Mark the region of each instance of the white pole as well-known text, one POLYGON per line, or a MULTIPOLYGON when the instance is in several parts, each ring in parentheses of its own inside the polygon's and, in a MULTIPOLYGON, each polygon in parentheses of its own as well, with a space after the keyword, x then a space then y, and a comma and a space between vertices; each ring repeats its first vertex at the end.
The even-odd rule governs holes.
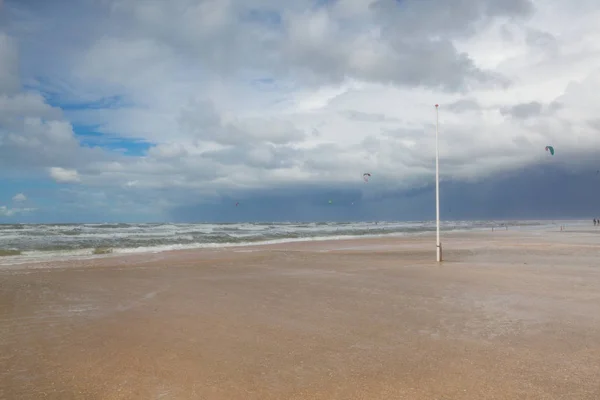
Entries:
POLYGON ((436 250, 437 262, 442 262, 442 248, 440 240, 440 222, 439 189, 439 147, 438 142, 439 120, 439 110, 438 112, 439 105, 437 104, 435 105, 436 109, 436 234, 437 238, 436 243, 436 250))

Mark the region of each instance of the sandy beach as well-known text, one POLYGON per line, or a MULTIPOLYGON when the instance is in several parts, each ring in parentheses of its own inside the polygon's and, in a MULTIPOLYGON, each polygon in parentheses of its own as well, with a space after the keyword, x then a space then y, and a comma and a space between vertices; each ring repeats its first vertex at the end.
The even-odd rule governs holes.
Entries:
POLYGON ((0 399, 600 399, 600 234, 592 230, 576 232, 527 232, 503 231, 444 235, 444 264, 436 265, 434 236, 295 243, 214 250, 196 250, 11 266, 0 268, 0 399))

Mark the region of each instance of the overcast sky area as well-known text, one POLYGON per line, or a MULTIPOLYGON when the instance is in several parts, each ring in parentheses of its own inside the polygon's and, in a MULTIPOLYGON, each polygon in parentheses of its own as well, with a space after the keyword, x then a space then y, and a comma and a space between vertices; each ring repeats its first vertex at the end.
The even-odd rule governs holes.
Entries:
POLYGON ((435 104, 440 103, 441 219, 600 218, 600 115, 595 101, 600 89, 600 5, 597 0, 231 0, 0 0, 0 222, 86 222, 308 220, 430 220, 435 218, 435 104), (554 157, 544 150, 547 144, 555 147, 554 157), (367 184, 361 178, 365 171, 373 174, 367 184))

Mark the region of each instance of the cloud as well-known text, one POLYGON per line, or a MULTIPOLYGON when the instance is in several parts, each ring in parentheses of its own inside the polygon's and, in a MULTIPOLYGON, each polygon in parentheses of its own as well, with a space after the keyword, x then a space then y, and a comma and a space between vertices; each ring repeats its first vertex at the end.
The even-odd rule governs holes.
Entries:
MULTIPOLYGON (((347 0, 317 2, 178 0, 166 3, 123 0, 68 3, 23 2, 6 0, 0 20, 0 164, 3 176, 18 179, 51 179, 57 183, 79 182, 82 189, 98 194, 93 201, 99 214, 118 202, 120 213, 141 209, 150 217, 167 218, 194 198, 203 204, 260 192, 274 197, 297 188, 315 195, 331 188, 372 200, 391 193, 407 195, 431 182, 434 176, 435 103, 440 103, 440 131, 441 177, 446 182, 477 182, 549 162, 543 149, 551 142, 558 152, 552 160, 567 172, 584 155, 600 148, 594 97, 600 88, 598 7, 591 2, 578 0, 571 5, 556 0, 533 2, 526 0, 443 1, 347 0), (374 174, 367 186, 360 179, 365 170, 374 174)), ((53 212, 73 206, 54 186, 46 194, 56 205, 53 212)), ((88 205, 93 200, 80 193, 76 198, 88 205)))
POLYGON ((540 115, 542 111, 542 104, 536 101, 526 103, 518 104, 511 107, 507 107, 501 108, 500 113, 503 115, 509 115, 515 118, 521 119, 525 119, 530 117, 534 117, 540 115))
MULTIPOLYGON (((441 220, 540 219, 550 220, 573 219, 590 220, 598 216, 596 199, 600 196, 599 176, 592 156, 588 157, 584 163, 576 168, 565 169, 543 162, 523 171, 509 171, 496 175, 493 180, 487 179, 472 181, 447 180, 440 183, 441 220)), ((218 201, 197 203, 191 199, 187 204, 174 208, 171 217, 174 222, 205 221, 212 222, 316 220, 332 221, 383 220, 409 220, 414 221, 431 220, 435 219, 435 187, 433 182, 427 182, 419 186, 367 196, 362 187, 334 187, 317 189, 309 187, 288 187, 286 191, 256 191, 246 192, 240 197, 231 196, 218 201), (239 201, 239 207, 234 206, 239 201)), ((373 180, 360 186, 370 186, 373 180)))
POLYGON ((357 111, 352 110, 344 111, 345 116, 352 120, 368 122, 386 122, 384 121, 393 122, 400 122, 400 119, 389 116, 383 114, 373 113, 368 113, 357 111))
POLYGON ((526 43, 530 46, 537 47, 554 55, 558 54, 559 47, 557 39, 552 34, 535 29, 531 29, 526 32, 526 43))
POLYGON ((20 84, 18 74, 18 66, 17 61, 18 55, 17 47, 12 38, 7 35, 0 32, 0 93, 13 93, 18 90, 20 84))
POLYGON ((65 183, 80 182, 80 178, 78 172, 73 169, 66 169, 59 167, 51 167, 49 170, 50 176, 56 181, 60 183, 65 183))
POLYGON ((6 206, 0 206, 0 217, 11 217, 16 216, 22 214, 26 214, 32 212, 36 210, 35 208, 10 208, 6 206))
POLYGON ((0 30, 0 165, 5 170, 4 175, 26 174, 35 172, 40 173, 46 168, 52 165, 61 165, 66 168, 99 160, 111 159, 115 157, 101 150, 83 147, 73 131, 73 127, 59 107, 51 105, 41 92, 24 89, 19 72, 20 56, 14 39, 0 30))
POLYGON ((146 77, 174 68, 173 61, 184 58, 198 58, 206 69, 231 78, 242 69, 270 69, 286 78, 300 79, 306 83, 342 82, 347 75, 374 82, 392 82, 409 86, 426 85, 454 90, 470 82, 494 80, 495 75, 477 67, 467 54, 459 52, 452 43, 453 38, 472 33, 471 25, 484 25, 495 18, 516 18, 529 15, 533 9, 528 0, 516 0, 499 7, 496 1, 466 1, 451 7, 441 3, 431 9, 414 0, 400 4, 391 0, 355 2, 327 2, 315 9, 310 1, 298 1, 294 5, 258 0, 247 2, 178 0, 173 5, 159 2, 142 4, 126 1, 108 1, 112 19, 131 25, 126 37, 107 37, 97 41, 83 60, 79 70, 85 76, 105 76, 112 84, 132 80, 129 84, 138 86, 146 77))
POLYGON ((210 101, 192 101, 180 112, 179 121, 181 129, 189 134, 198 141, 215 143, 221 145, 235 145, 251 141, 257 143, 267 142, 277 144, 285 144, 301 141, 305 138, 305 134, 288 121, 272 118, 238 118, 232 115, 221 115, 210 101))
POLYGON ((23 202, 27 200, 27 197, 22 193, 18 193, 11 199, 15 202, 23 202))
POLYGON ((0 216, 11 216, 15 214, 16 210, 14 209, 7 208, 6 206, 0 206, 0 216))
POLYGON ((475 100, 471 99, 460 99, 449 104, 445 107, 449 110, 455 112, 479 111, 481 109, 481 105, 475 100))

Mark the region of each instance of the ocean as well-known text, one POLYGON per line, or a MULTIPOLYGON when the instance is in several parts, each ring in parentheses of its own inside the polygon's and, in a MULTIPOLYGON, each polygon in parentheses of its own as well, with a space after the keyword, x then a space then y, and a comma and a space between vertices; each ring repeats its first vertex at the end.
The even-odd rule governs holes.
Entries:
MULTIPOLYGON (((0 225, 0 265, 6 265, 54 259, 99 257, 116 254, 155 252, 180 249, 211 248, 317 240, 331 240, 364 237, 374 237, 392 235, 417 235, 435 231, 435 221, 418 221, 416 222, 356 222, 340 223, 336 222, 306 223, 293 222, 283 223, 180 224, 163 223, 145 224, 26 224, 0 225)), ((454 221, 441 223, 442 231, 459 231, 489 229, 493 226, 507 225, 511 229, 538 229, 558 225, 558 221, 454 221)))

